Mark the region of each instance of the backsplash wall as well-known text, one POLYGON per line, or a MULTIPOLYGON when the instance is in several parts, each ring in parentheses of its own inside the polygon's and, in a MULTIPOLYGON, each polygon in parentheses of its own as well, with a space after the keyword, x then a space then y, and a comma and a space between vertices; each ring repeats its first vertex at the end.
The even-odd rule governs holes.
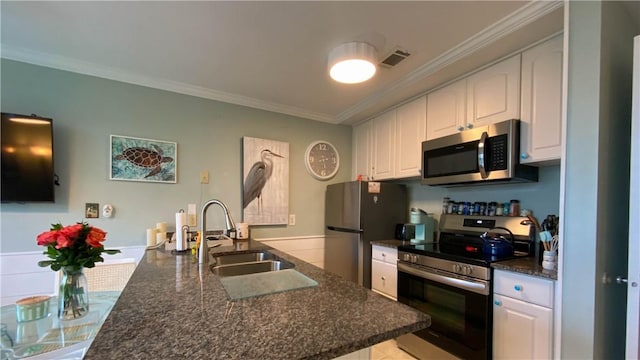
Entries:
POLYGON ((492 201, 507 202, 513 199, 520 200, 520 209, 530 209, 539 220, 549 214, 559 215, 560 165, 543 167, 539 168, 539 179, 538 183, 502 184, 456 187, 450 188, 421 185, 418 180, 402 182, 408 186, 411 207, 417 207, 434 214, 434 218, 438 219, 441 212, 443 198, 447 197, 456 202, 466 201, 473 202, 480 201, 487 202, 492 201))

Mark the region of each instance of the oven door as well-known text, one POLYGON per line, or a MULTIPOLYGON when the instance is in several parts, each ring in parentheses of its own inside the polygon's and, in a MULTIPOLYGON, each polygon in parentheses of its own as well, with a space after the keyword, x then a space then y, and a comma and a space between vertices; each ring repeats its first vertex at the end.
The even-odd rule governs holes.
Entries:
POLYGON ((481 280, 472 279, 453 274, 446 273, 418 265, 398 261, 398 300, 431 316, 431 327, 413 334, 459 357, 466 359, 490 359, 491 347, 491 327, 490 282, 481 280))

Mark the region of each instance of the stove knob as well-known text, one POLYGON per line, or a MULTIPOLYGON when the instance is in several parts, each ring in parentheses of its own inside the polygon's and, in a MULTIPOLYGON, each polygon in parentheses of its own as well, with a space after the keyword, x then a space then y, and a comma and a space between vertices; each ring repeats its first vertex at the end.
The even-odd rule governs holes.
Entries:
POLYGON ((412 257, 411 262, 414 263, 418 263, 418 256, 416 255, 412 255, 412 257))
POLYGON ((470 266, 466 266, 467 270, 466 275, 471 275, 473 271, 473 268, 470 266))
POLYGON ((406 253, 404 253, 403 256, 403 260, 408 262, 409 260, 410 262, 410 254, 406 253))
POLYGON ((455 273, 459 272, 459 267, 461 267, 457 264, 453 264, 452 267, 452 271, 455 273))

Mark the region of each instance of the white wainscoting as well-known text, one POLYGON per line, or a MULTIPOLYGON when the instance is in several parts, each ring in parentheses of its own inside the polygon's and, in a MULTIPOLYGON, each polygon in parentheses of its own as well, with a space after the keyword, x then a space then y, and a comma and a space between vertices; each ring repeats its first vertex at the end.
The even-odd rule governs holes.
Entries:
MULTIPOLYGON (((31 252, 0 253, 0 292, 1 306, 12 304, 20 298, 37 295, 53 295, 57 293, 57 283, 58 273, 53 271, 49 267, 43 268, 38 266, 38 261, 47 260, 42 251, 35 251, 31 252)), ((126 259, 134 258, 137 265, 143 256, 145 251, 146 246, 118 247, 121 253, 113 255, 104 255, 105 263, 116 262, 126 259)))
POLYGON ((307 262, 324 269, 324 259, 325 239, 325 235, 318 235, 314 236, 294 237, 266 238, 258 238, 254 240, 260 241, 276 249, 307 262))

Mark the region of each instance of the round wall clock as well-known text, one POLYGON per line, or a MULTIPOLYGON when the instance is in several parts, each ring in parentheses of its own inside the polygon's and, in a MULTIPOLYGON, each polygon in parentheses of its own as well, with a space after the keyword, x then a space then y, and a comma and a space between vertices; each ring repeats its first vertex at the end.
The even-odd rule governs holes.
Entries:
POLYGON ((327 180, 336 175, 340 165, 340 161, 337 149, 330 143, 326 141, 315 141, 308 146, 305 155, 305 164, 308 172, 317 179, 322 180, 327 180))

